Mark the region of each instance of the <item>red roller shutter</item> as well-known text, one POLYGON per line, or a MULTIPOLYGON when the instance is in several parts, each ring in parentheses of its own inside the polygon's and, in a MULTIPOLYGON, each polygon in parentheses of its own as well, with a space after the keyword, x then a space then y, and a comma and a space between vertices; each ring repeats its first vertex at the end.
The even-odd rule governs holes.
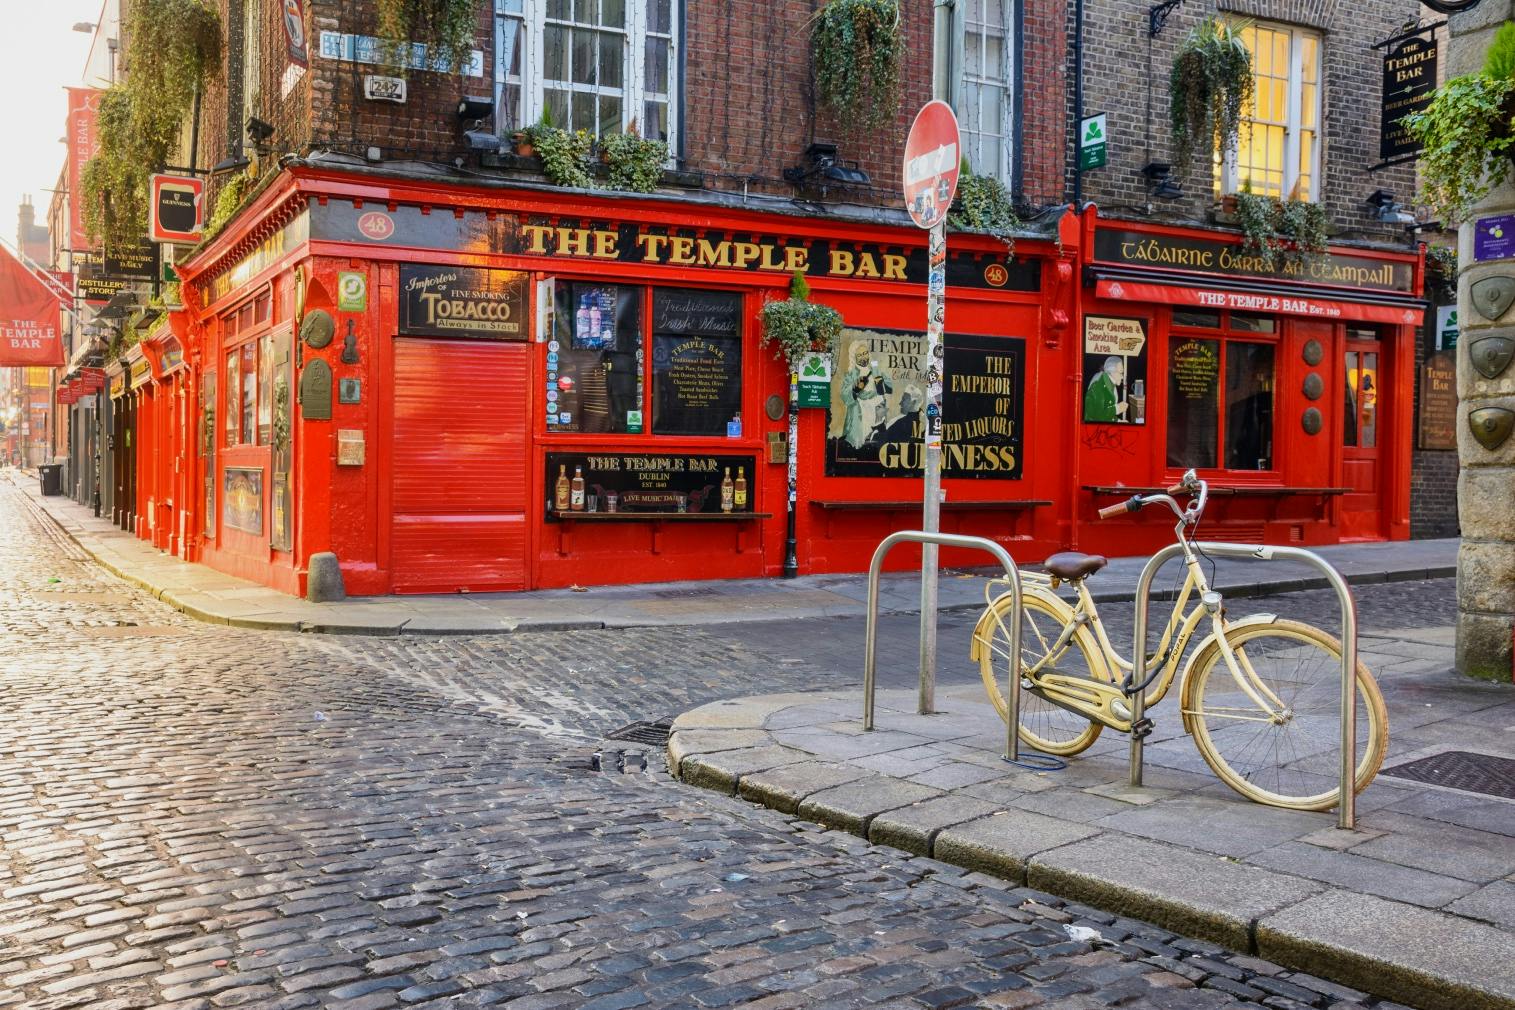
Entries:
POLYGON ((407 593, 525 589, 526 585, 527 535, 527 426, 529 361, 527 345, 397 338, 395 342, 393 509, 392 564, 395 592, 407 593))

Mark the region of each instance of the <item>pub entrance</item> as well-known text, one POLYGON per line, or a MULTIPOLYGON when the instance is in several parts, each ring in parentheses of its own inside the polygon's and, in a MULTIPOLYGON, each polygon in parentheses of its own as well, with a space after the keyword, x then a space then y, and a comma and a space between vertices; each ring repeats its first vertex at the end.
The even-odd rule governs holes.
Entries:
POLYGON ((1344 389, 1342 478, 1344 487, 1351 489, 1342 498, 1341 535, 1343 540, 1377 540, 1383 537, 1380 446, 1387 432, 1382 415, 1384 403, 1380 393, 1389 377, 1383 373, 1389 359, 1376 327, 1347 326, 1344 355, 1343 382, 1344 389))
POLYGON ((391 558, 394 592, 505 591, 527 589, 529 404, 530 345, 398 337, 394 343, 394 376, 391 558))

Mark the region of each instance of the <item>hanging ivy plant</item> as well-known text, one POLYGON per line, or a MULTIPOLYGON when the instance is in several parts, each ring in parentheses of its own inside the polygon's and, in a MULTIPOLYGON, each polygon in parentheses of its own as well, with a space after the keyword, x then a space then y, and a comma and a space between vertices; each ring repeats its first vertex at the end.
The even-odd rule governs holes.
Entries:
POLYGON ((589 190, 595 186, 590 172, 589 156, 594 144, 594 137, 586 130, 567 131, 550 125, 539 123, 524 131, 529 137, 542 164, 544 173, 555 185, 589 190))
POLYGON ((761 311, 762 332, 761 346, 775 345, 775 357, 783 359, 791 372, 796 371, 803 356, 813 352, 833 354, 843 328, 843 319, 837 309, 809 301, 809 287, 802 273, 794 271, 788 299, 766 301, 761 311))
POLYGON ((647 193, 654 191, 660 181, 669 156, 668 146, 662 141, 641 138, 637 133, 634 121, 626 133, 609 135, 600 140, 599 147, 608 169, 608 189, 647 193))
POLYGON ((957 190, 946 221, 950 228, 960 231, 990 234, 1000 239, 1012 254, 1014 249, 1014 231, 1022 224, 1014 210, 1013 203, 1003 184, 996 177, 972 175, 965 160, 959 175, 957 190))
POLYGON ((148 176, 162 167, 179 142, 183 120, 196 94, 219 66, 221 51, 221 24, 217 12, 203 0, 137 0, 130 6, 123 28, 125 80, 102 94, 98 116, 99 151, 84 168, 82 179, 82 209, 85 225, 92 237, 131 243, 139 242, 146 231, 148 176))
POLYGON ((1232 23, 1212 15, 1193 28, 1181 44, 1170 73, 1170 121, 1176 164, 1181 174, 1197 154, 1203 155, 1206 166, 1213 152, 1231 147, 1238 137, 1242 110, 1253 95, 1254 83, 1251 54, 1241 37, 1247 23, 1232 23))
POLYGON ((231 220, 255 185, 257 178, 250 169, 227 178, 222 184, 202 237, 202 241, 216 235, 231 220))
POLYGON ((479 26, 481 0, 377 0, 381 58, 404 76, 410 68, 410 48, 413 43, 425 44, 428 68, 445 67, 453 73, 470 63, 479 26))
POLYGON ((1326 253, 1328 239, 1326 211, 1319 204, 1298 200, 1282 201, 1244 191, 1237 194, 1237 219, 1243 233, 1242 251, 1258 256, 1271 269, 1326 253))
POLYGON ((892 121, 898 109, 903 51, 899 0, 831 0, 814 16, 813 55, 817 91, 822 104, 840 124, 853 128, 874 129, 892 121))

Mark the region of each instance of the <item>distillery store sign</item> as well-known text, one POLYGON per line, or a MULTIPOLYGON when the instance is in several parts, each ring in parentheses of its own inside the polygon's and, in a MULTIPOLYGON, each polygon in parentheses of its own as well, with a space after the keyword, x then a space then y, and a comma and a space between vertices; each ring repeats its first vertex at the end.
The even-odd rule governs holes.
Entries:
POLYGON ((512 271, 406 264, 400 269, 400 334, 409 335, 524 341, 528 339, 527 294, 527 274, 512 271))
MULTIPOLYGON (((928 273, 926 248, 817 238, 806 241, 783 235, 612 222, 524 220, 511 214, 465 211, 461 213, 423 213, 421 208, 403 205, 387 210, 358 209, 346 201, 333 200, 310 207, 312 236, 327 241, 454 251, 572 259, 593 263, 613 262, 784 275, 799 271, 809 277, 926 284, 928 273)), ((1039 261, 1009 260, 990 253, 960 251, 949 254, 946 281, 953 286, 1028 292, 1040 289, 1039 261)))

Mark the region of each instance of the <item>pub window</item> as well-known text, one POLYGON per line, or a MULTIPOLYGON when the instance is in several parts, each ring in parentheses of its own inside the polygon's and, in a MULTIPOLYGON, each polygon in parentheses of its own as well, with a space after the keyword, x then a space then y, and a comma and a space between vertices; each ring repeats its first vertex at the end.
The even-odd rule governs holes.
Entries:
POLYGON ((1352 448, 1376 448, 1379 355, 1377 351, 1348 350, 1345 359, 1344 446, 1352 448))
POLYGON ((627 131, 634 123, 640 136, 673 142, 677 132, 679 58, 676 49, 681 3, 677 0, 495 0, 495 92, 498 128, 503 135, 534 122, 547 110, 555 126, 569 130, 583 129, 600 136, 627 131))
POLYGON ((260 340, 258 383, 258 405, 257 440, 259 445, 270 445, 272 441, 273 409, 273 334, 267 333, 260 340))
POLYGON ((642 375, 644 367, 641 288, 610 284, 560 283, 555 290, 554 339, 548 351, 548 431, 559 432, 641 434, 643 427, 642 375))
POLYGON ((239 443, 244 444, 255 444, 256 440, 255 415, 258 380, 257 345, 255 341, 242 345, 238 352, 240 359, 239 369, 241 380, 241 425, 239 443))
POLYGON ((1320 85, 1322 40, 1318 33, 1286 25, 1255 23, 1243 28, 1240 35, 1253 57, 1254 94, 1242 109, 1242 121, 1237 142, 1217 158, 1216 182, 1218 191, 1225 194, 1247 191, 1258 195, 1314 201, 1319 199, 1321 89, 1320 85))
POLYGON ((1006 0, 966 0, 963 4, 963 69, 957 106, 964 154, 975 174, 993 176, 1008 186, 1012 184, 1012 121, 1014 106, 1014 39, 1012 22, 1013 4, 1006 0))
POLYGON ((236 351, 228 351, 226 358, 226 375, 227 405, 225 411, 225 445, 230 448, 238 443, 238 415, 234 405, 234 397, 240 386, 238 373, 239 357, 236 351))
POLYGON ((1166 461, 1169 467, 1264 471, 1273 469, 1275 356, 1275 343, 1239 337, 1268 332, 1260 318, 1234 314, 1221 320, 1220 332, 1201 335, 1174 332, 1169 345, 1166 461))
POLYGON ((653 433, 679 435, 735 436, 742 434, 740 413, 742 365, 741 297, 737 293, 688 289, 655 289, 652 294, 653 398, 653 433))

